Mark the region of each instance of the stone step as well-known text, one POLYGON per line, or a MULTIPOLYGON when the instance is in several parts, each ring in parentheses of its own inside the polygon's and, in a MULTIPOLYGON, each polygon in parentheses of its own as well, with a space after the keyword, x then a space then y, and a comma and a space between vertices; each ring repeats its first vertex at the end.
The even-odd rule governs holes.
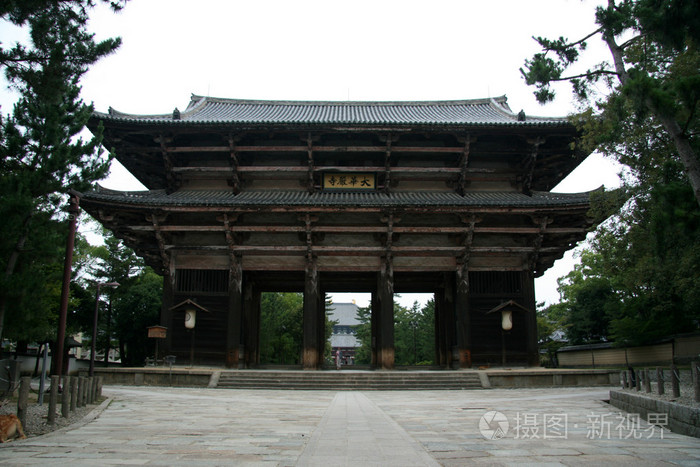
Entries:
POLYGON ((258 389, 288 389, 311 390, 315 389, 332 390, 402 390, 411 390, 432 389, 449 390, 482 389, 482 384, 478 374, 474 372, 404 372, 400 373, 392 372, 357 372, 349 373, 326 371, 315 372, 295 371, 256 371, 224 371, 220 373, 217 388, 258 389))

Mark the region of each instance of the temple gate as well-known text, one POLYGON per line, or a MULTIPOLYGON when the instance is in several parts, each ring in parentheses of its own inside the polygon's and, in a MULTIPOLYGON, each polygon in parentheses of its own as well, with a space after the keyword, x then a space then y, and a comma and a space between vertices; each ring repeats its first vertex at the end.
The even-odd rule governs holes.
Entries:
POLYGON ((161 325, 168 327, 166 352, 188 359, 191 344, 180 312, 172 306, 190 298, 209 311, 197 317, 195 361, 253 368, 259 363, 260 295, 267 290, 304 293, 302 365, 313 370, 323 365, 324 331, 324 295, 327 291, 372 293, 372 362, 375 367, 389 369, 394 366, 393 294, 404 292, 434 293, 436 363, 443 367, 461 368, 501 361, 502 344, 507 347, 509 363, 538 365, 534 281, 590 230, 588 193, 565 194, 549 192, 587 156, 573 148, 577 130, 565 119, 514 115, 503 98, 439 102, 322 102, 250 101, 193 96, 186 110, 164 115, 132 115, 118 112, 94 113, 89 128, 104 127, 105 146, 115 151, 117 159, 149 189, 135 193, 100 189, 83 195, 81 205, 165 277, 161 325), (486 312, 512 299, 524 312, 515 314, 504 345, 500 317, 486 312))

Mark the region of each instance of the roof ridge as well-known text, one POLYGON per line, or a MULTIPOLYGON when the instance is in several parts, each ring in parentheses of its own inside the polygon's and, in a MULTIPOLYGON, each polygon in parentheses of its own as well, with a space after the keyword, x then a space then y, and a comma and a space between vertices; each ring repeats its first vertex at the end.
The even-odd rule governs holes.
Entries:
POLYGON ((503 105, 507 106, 507 99, 506 95, 482 98, 445 100, 386 100, 346 101, 324 100, 303 100, 249 99, 227 98, 208 96, 204 96, 192 94, 190 103, 187 108, 186 111, 199 107, 209 102, 214 103, 220 103, 246 105, 295 105, 302 106, 306 105, 310 106, 319 105, 354 106, 403 106, 416 105, 420 106, 461 105, 479 105, 495 103, 499 108, 503 105))

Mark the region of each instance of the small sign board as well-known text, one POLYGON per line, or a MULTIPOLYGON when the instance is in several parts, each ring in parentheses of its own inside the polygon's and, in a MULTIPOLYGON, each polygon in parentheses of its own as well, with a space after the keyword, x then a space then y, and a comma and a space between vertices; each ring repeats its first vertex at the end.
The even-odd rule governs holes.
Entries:
POLYGON ((166 338, 167 334, 167 327, 157 325, 155 326, 151 326, 147 328, 148 330, 148 337, 151 338, 158 338, 162 339, 166 338))
POLYGON ((376 187, 376 177, 374 173, 353 173, 329 172, 323 174, 323 190, 361 191, 373 191, 376 187))

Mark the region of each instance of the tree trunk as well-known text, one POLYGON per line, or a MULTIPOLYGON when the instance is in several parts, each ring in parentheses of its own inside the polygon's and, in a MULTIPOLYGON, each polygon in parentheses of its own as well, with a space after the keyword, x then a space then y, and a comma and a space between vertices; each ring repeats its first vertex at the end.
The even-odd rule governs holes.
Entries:
MULTIPOLYGON (((649 97, 644 99, 644 104, 647 108, 663 127, 671 138, 680 158, 697 202, 700 206, 700 161, 697 155, 691 146, 687 135, 685 135, 679 124, 673 116, 659 108, 649 97)), ((625 67, 622 49, 618 46, 613 37, 608 34, 604 34, 604 39, 608 46, 613 57, 615 68, 619 81, 623 86, 627 84, 630 78, 625 67)), ((614 2, 610 2, 614 7, 614 2)))
MULTIPOLYGON (((8 261, 4 275, 5 282, 13 275, 20 254, 27 240, 29 232, 29 223, 34 213, 30 213, 24 219, 19 239, 17 240, 8 260, 8 261)), ((7 295, 4 291, 0 293, 0 342, 2 341, 4 329, 4 321, 7 304, 7 295)))

